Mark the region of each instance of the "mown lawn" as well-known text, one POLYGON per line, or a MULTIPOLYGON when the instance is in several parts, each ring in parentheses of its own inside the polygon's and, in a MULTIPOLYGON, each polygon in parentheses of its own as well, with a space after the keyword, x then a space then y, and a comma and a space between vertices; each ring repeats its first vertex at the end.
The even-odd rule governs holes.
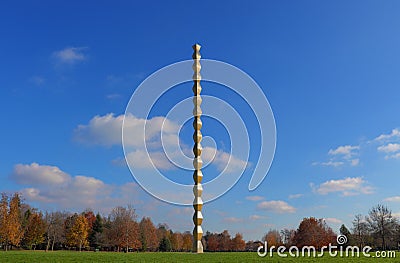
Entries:
POLYGON ((400 253, 396 253, 396 258, 366 258, 361 256, 360 258, 339 258, 341 257, 332 258, 327 255, 321 258, 291 258, 293 257, 281 258, 276 256, 260 258, 255 252, 233 252, 223 253, 225 252, 197 254, 187 253, 127 253, 101 252, 81 252, 59 251, 52 252, 36 251, 0 251, 0 262, 200 262, 204 263, 215 262, 271 262, 275 263, 280 262, 338 262, 352 262, 356 263, 369 262, 400 262, 400 253))

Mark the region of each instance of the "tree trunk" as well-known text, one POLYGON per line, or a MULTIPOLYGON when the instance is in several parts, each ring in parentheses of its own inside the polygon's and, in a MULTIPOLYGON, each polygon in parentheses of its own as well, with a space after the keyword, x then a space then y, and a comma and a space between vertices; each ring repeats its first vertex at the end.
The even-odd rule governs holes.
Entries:
POLYGON ((50 245, 50 239, 49 238, 47 239, 46 250, 45 250, 47 253, 50 245))

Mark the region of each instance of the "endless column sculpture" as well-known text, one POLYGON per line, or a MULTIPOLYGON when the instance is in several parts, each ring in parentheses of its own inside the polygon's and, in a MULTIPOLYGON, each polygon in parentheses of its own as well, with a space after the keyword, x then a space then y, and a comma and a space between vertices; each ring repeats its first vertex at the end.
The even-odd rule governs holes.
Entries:
POLYGON ((194 141, 194 148, 193 146, 194 158, 193 162, 194 170, 193 178, 194 180, 194 185, 193 189, 194 197, 193 206, 195 211, 193 217, 193 221, 195 226, 193 232, 193 252, 198 253, 203 253, 203 246, 201 241, 202 239, 203 231, 201 226, 203 219, 201 211, 202 210, 203 202, 201 197, 203 189, 201 183, 203 176, 201 171, 202 165, 201 155, 202 151, 202 147, 200 143, 202 139, 201 129, 202 123, 200 118, 202 113, 200 105, 202 101, 200 94, 202 88, 200 84, 201 78, 200 72, 201 68, 200 61, 200 50, 201 46, 197 44, 192 46, 194 52, 192 57, 194 61, 192 68, 194 72, 193 77, 193 83, 194 81, 193 89, 194 95, 193 99, 194 107, 193 111, 194 119, 193 123, 194 131, 193 137, 194 141))

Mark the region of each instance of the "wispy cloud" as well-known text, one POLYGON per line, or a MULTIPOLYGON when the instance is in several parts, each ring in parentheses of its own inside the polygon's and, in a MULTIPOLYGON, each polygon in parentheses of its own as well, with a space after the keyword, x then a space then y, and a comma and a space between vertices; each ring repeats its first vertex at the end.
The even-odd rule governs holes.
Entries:
POLYGON ((392 216, 400 220, 400 212, 396 213, 393 213, 392 216))
POLYGON ((255 201, 260 201, 266 199, 262 196, 248 196, 247 195, 246 200, 255 201))
POLYGON ((61 50, 53 52, 53 56, 57 61, 58 63, 73 64, 86 60, 87 58, 86 54, 84 52, 89 48, 85 47, 68 47, 61 50))
POLYGON ((291 199, 297 199, 303 196, 303 194, 292 194, 291 196, 290 194, 288 198, 291 199))
POLYGON ((340 146, 335 149, 330 149, 328 153, 330 155, 340 155, 345 157, 343 158, 350 159, 353 155, 357 154, 355 152, 361 147, 357 146, 346 145, 344 146, 340 146))
POLYGON ((346 177, 348 178, 337 180, 333 180, 327 181, 316 187, 312 183, 311 186, 315 192, 319 194, 324 195, 331 193, 340 192, 344 196, 349 196, 361 194, 373 194, 373 188, 367 184, 367 182, 361 177, 346 177))
POLYGON ((253 221, 265 219, 268 218, 266 216, 256 215, 252 215, 248 218, 252 221, 253 221))
POLYGON ((400 136, 400 129, 393 129, 391 133, 389 134, 382 134, 375 138, 374 140, 377 141, 382 141, 389 140, 394 138, 398 138, 399 140, 400 136))
POLYGON ((385 156, 385 159, 388 159, 386 160, 391 159, 400 159, 400 153, 398 153, 394 154, 385 156))
POLYGON ((344 162, 340 161, 334 161, 330 160, 332 161, 317 163, 318 164, 319 164, 323 166, 327 166, 338 167, 344 165, 344 162))
POLYGON ((400 196, 392 196, 394 197, 389 197, 385 199, 384 200, 384 201, 391 202, 400 202, 400 196))
POLYGON ((328 155, 330 156, 330 160, 326 162, 313 162, 312 165, 314 166, 319 165, 323 166, 338 167, 344 166, 346 164, 353 166, 357 166, 359 163, 359 159, 354 157, 358 155, 358 152, 360 148, 360 146, 344 145, 345 146, 340 146, 336 148, 328 150, 328 155))
POLYGON ((324 219, 326 223, 337 224, 342 224, 343 222, 342 220, 335 218, 326 218, 324 219))
POLYGON ((264 201, 258 204, 257 207, 258 209, 265 210, 280 214, 287 213, 295 213, 297 209, 287 203, 283 201, 279 200, 274 200, 272 201, 264 201))
POLYGON ((350 162, 351 166, 358 166, 360 162, 360 159, 356 158, 358 159, 352 159, 350 162))
POLYGON ((227 218, 223 218, 222 222, 227 223, 240 223, 244 222, 244 219, 243 218, 231 217, 225 217, 227 218))

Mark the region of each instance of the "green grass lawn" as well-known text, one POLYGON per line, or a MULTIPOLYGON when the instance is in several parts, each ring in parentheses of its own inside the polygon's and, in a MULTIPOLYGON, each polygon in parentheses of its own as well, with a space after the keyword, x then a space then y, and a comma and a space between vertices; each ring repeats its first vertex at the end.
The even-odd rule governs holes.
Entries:
POLYGON ((271 257, 260 258, 255 252, 226 252, 197 254, 187 253, 135 253, 96 252, 80 252, 58 251, 53 252, 35 251, 0 251, 0 262, 200 262, 204 263, 215 262, 284 262, 344 262, 352 262, 356 263, 369 262, 400 262, 400 253, 396 253, 396 258, 366 258, 362 257, 358 258, 332 258, 326 255, 321 258, 294 258, 290 257, 284 258, 280 258, 275 255, 271 257))

